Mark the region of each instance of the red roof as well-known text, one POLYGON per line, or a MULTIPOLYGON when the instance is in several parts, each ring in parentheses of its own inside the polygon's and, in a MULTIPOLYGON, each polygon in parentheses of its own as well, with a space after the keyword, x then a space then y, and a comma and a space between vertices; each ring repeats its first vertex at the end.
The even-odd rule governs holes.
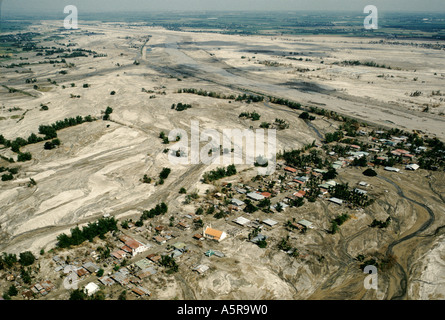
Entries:
POLYGON ((306 193, 306 191, 301 190, 293 194, 295 196, 300 198, 304 197, 304 196, 306 193))
POLYGON ((260 194, 267 198, 271 197, 271 193, 267 192, 264 192, 260 193, 260 194))
POLYGON ((88 271, 87 270, 83 268, 79 268, 76 272, 79 277, 83 277, 81 276, 88 274, 88 271))
POLYGON ((122 250, 129 253, 132 253, 132 249, 129 247, 125 245, 122 247, 121 248, 122 250))
POLYGON ((133 239, 131 239, 125 242, 126 246, 127 246, 132 249, 134 250, 141 246, 141 244, 137 241, 133 239))
POLYGON ((298 171, 297 170, 293 168, 289 167, 285 167, 284 170, 287 171, 294 173, 298 171))

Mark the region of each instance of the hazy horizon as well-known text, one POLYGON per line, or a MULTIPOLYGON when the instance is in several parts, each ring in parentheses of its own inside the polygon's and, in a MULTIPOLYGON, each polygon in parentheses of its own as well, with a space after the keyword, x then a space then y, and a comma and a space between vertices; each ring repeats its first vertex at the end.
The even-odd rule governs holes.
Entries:
POLYGON ((303 11, 342 12, 356 12, 361 15, 365 6, 371 4, 376 6, 381 12, 426 13, 445 13, 445 6, 442 0, 427 0, 420 2, 416 0, 394 0, 390 2, 383 0, 359 0, 355 1, 347 0, 321 0, 317 1, 303 0, 276 0, 272 1, 262 0, 226 0, 222 1, 212 0, 197 0, 181 1, 177 0, 157 1, 130 0, 126 1, 108 0, 97 0, 93 2, 85 0, 42 0, 38 2, 27 0, 3 0, 1 11, 4 17, 11 15, 46 15, 50 16, 63 14, 64 6, 73 5, 77 6, 79 13, 124 13, 177 12, 196 12, 265 11, 281 11, 296 12, 303 11))

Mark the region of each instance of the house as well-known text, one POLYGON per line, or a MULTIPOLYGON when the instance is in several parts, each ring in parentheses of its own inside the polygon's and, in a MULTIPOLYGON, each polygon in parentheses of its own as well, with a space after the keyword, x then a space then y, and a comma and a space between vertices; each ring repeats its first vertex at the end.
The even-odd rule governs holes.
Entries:
POLYGON ((327 181, 326 184, 331 187, 334 187, 338 184, 333 180, 329 180, 331 181, 327 181))
POLYGON ((238 199, 234 198, 231 200, 231 203, 235 205, 236 206, 241 206, 245 204, 244 202, 238 199))
POLYGON ((251 242, 256 243, 260 241, 263 241, 267 239, 267 236, 260 234, 258 234, 258 235, 250 240, 251 242))
POLYGON ((40 286, 47 292, 49 293, 51 291, 55 288, 55 285, 50 282, 52 281, 47 280, 45 280, 40 282, 40 286))
POLYGON ((200 233, 193 235, 193 238, 197 240, 203 240, 204 239, 202 235, 203 234, 198 234, 200 233))
POLYGON ((296 173, 298 171, 294 168, 290 167, 285 167, 284 170, 292 173, 296 173))
POLYGON ((164 237, 160 236, 154 236, 153 239, 155 241, 159 244, 163 244, 167 241, 166 240, 164 237))
POLYGON ((127 257, 127 253, 125 251, 121 250, 117 250, 112 252, 109 254, 118 260, 121 260, 127 257))
POLYGON ((176 249, 171 253, 171 257, 176 258, 180 257, 183 253, 184 252, 177 249, 176 249))
POLYGON ((353 191, 362 195, 368 194, 367 193, 367 191, 357 188, 354 188, 353 191))
POLYGON ((277 223, 277 222, 271 219, 266 219, 262 221, 262 222, 270 227, 272 227, 276 225, 277 223))
POLYGON ((227 235, 224 231, 220 231, 207 226, 203 232, 203 236, 208 239, 215 240, 219 242, 223 240, 227 235))
POLYGON ((331 197, 328 201, 332 202, 336 204, 341 205, 343 204, 343 200, 333 197, 331 197))
POLYGON ((405 169, 409 170, 413 170, 414 171, 418 169, 419 169, 420 166, 417 164, 410 164, 406 166, 405 169))
POLYGON ((292 195, 298 198, 303 198, 305 196, 306 192, 307 191, 301 190, 297 192, 292 195))
POLYGON ((223 253, 219 251, 214 251, 214 255, 221 258, 226 256, 223 254, 225 253, 223 253))
POLYGON ((395 152, 401 154, 409 154, 409 151, 402 149, 396 149, 390 153, 395 152))
POLYGON ((292 180, 300 185, 304 185, 306 183, 302 181, 297 179, 292 180))
POLYGON ((309 229, 310 227, 312 230, 313 226, 313 223, 307 220, 303 219, 297 222, 297 223, 302 226, 309 229))
POLYGON ((202 274, 206 272, 209 268, 207 265, 198 265, 191 270, 196 271, 200 274, 202 274))
POLYGON ((292 228, 295 228, 299 230, 303 230, 304 228, 303 226, 295 222, 292 222, 291 225, 292 228))
POLYGON ((368 187, 369 185, 369 183, 362 181, 358 183, 360 184, 359 185, 363 187, 368 187))
POLYGON ((326 183, 324 183, 317 186, 319 186, 319 187, 327 190, 332 186, 326 183))
POLYGON ((125 286, 129 284, 130 280, 128 276, 125 272, 119 271, 117 272, 116 272, 112 275, 111 276, 113 279, 115 281, 120 284, 120 285, 125 286))
POLYGON ((244 226, 250 222, 250 220, 243 217, 239 217, 235 219, 234 218, 233 222, 242 226, 244 226))
POLYGON ((282 202, 280 202, 276 204, 271 206, 272 209, 277 210, 277 206, 279 205, 281 206, 281 210, 284 211, 289 207, 286 203, 282 202))
POLYGON ((157 273, 156 269, 153 267, 149 267, 144 269, 143 269, 137 272, 136 275, 141 280, 146 278, 157 273))
POLYGON ((98 272, 100 268, 98 266, 91 262, 86 262, 88 263, 83 264, 83 268, 85 268, 88 272, 93 273, 94 273, 98 272))
POLYGON ((270 198, 272 194, 268 192, 261 192, 260 194, 266 198, 270 198))
POLYGON ((191 219, 195 219, 197 216, 193 213, 189 213, 190 214, 186 214, 184 217, 191 219))
POLYGON ((113 279, 108 276, 105 276, 98 278, 98 281, 104 285, 106 286, 110 286, 114 284, 116 282, 113 279))
POLYGON ((126 251, 130 250, 129 253, 131 253, 133 257, 134 256, 145 251, 149 249, 149 246, 142 243, 128 236, 124 235, 122 235, 119 239, 126 245, 121 250, 126 251))
POLYGON ((155 226, 155 231, 160 232, 162 232, 165 228, 165 226, 160 225, 156 227, 155 226))
POLYGON ((148 256, 147 255, 147 259, 151 260, 152 262, 157 263, 160 259, 161 261, 161 257, 160 255, 152 254, 148 256))
POLYGON ((176 226, 182 230, 186 230, 190 228, 190 226, 184 221, 180 221, 176 226))
POLYGON ((88 271, 82 267, 81 267, 77 269, 76 272, 77 276, 80 278, 88 274, 88 271))
POLYGON ((94 294, 95 293, 100 290, 99 286, 93 282, 89 282, 85 288, 87 295, 90 296, 94 294))
POLYGON ((146 259, 142 259, 138 260, 138 261, 134 263, 138 268, 142 270, 152 266, 152 263, 146 259))
POLYGON ((236 191, 241 194, 246 194, 247 192, 247 190, 242 188, 235 188, 236 191))
POLYGON ((384 170, 392 172, 399 172, 400 170, 400 169, 392 167, 385 167, 384 170))
POLYGON ((337 161, 333 163, 332 166, 333 168, 337 170, 338 169, 342 168, 344 163, 343 161, 339 162, 341 161, 337 161))
POLYGON ((151 295, 150 291, 149 291, 146 289, 140 286, 137 286, 132 288, 132 292, 139 296, 143 296, 147 295, 149 296, 151 295))
POLYGON ((208 257, 212 257, 210 256, 214 255, 214 251, 210 249, 209 250, 205 252, 205 255, 208 257))
POLYGON ((186 244, 183 242, 178 242, 173 245, 173 246, 175 249, 180 251, 183 252, 187 251, 188 247, 187 249, 187 244, 186 244))
POLYGON ((264 199, 265 197, 262 195, 258 193, 254 192, 251 192, 246 194, 247 197, 253 200, 259 201, 264 199))

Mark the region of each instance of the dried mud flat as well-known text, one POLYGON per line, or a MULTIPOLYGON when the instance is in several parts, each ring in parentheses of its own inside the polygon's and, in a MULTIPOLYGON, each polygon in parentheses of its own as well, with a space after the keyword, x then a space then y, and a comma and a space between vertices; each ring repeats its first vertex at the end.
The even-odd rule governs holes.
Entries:
MULTIPOLYGON (((190 165, 171 166, 158 133, 178 128, 190 131, 191 120, 198 120, 202 129, 247 128, 254 123, 237 117, 242 112, 258 111, 262 120, 272 122, 276 118, 286 119, 292 126, 278 134, 278 150, 297 149, 333 131, 339 124, 318 117, 311 128, 298 117, 301 112, 269 103, 248 103, 177 93, 179 88, 199 88, 226 94, 252 92, 292 99, 306 105, 319 106, 378 125, 420 130, 432 136, 444 139, 444 104, 430 93, 441 89, 445 80, 443 52, 429 49, 372 44, 362 39, 334 37, 245 37, 214 34, 177 32, 145 27, 122 28, 119 24, 98 24, 92 23, 75 32, 62 31, 63 42, 71 41, 79 47, 107 54, 106 57, 69 59, 74 65, 66 75, 59 74, 60 67, 33 64, 27 73, 2 68, 0 84, 32 93, 33 97, 1 88, 0 132, 8 139, 30 136, 42 124, 49 124, 68 117, 92 115, 98 118, 108 105, 114 109, 110 122, 100 120, 58 131, 62 146, 53 150, 43 150, 43 143, 25 146, 21 150, 32 152, 33 160, 22 164, 18 178, 13 181, 0 183, 0 251, 13 252, 48 250, 55 245, 57 235, 107 214, 120 218, 137 216, 161 201, 167 202, 171 213, 180 216, 194 209, 183 205, 184 196, 178 196, 178 189, 198 190, 201 197, 211 187, 200 182, 203 173, 218 166, 190 165), (370 60, 392 66, 392 70, 362 66, 347 67, 331 63, 346 60, 370 60), (143 184, 140 180, 144 174, 156 177, 163 167, 172 167, 172 173, 163 185, 143 184), (46 90, 35 90, 23 80, 36 76, 46 90), (183 112, 172 110, 170 106, 179 102, 193 104, 192 108, 183 112), (298 52, 310 61, 285 59, 289 52, 298 52), (26 187, 30 177, 38 183, 35 187, 26 187), (263 61, 275 61, 279 66, 266 66, 263 61), (409 95, 417 90, 424 92, 416 98, 409 95), (439 104, 422 113, 426 104, 439 104), (49 111, 40 111, 41 103, 49 106, 49 111), (57 86, 47 83, 47 77, 58 82, 57 86), (85 35, 84 30, 97 34, 85 35)), ((339 234, 328 235, 330 220, 343 211, 335 205, 317 201, 273 216, 280 226, 265 231, 270 238, 269 246, 264 250, 245 240, 248 230, 219 243, 194 248, 198 254, 185 264, 208 263, 211 269, 202 276, 183 268, 177 275, 157 277, 165 287, 161 291, 155 281, 149 285, 155 299, 164 299, 444 299, 444 250, 443 241, 445 177, 443 173, 420 171, 394 175, 378 169, 379 176, 367 179, 377 200, 371 207, 355 212, 355 218, 343 225, 339 234), (390 250, 397 258, 397 266, 379 276, 379 291, 365 290, 363 284, 364 276, 355 257, 360 254, 385 254, 390 250), (292 258, 276 248, 278 241, 289 233, 282 225, 291 218, 317 220, 315 228, 306 234, 292 234, 291 242, 305 254, 301 259, 292 258), (373 219, 385 219, 389 213, 395 222, 385 231, 367 227, 373 219), (225 253, 225 258, 206 257, 198 250, 217 249, 225 253)), ((355 184, 364 179, 358 169, 343 169, 338 180, 355 184)), ((30 29, 50 35, 57 27, 52 21, 30 29)), ((247 168, 242 177, 247 181, 255 175, 255 169, 247 168)), ((214 219, 214 227, 234 228, 226 222, 214 219)), ((2 149, 0 154, 6 157, 14 156, 10 149, 2 149)), ((38 62, 33 53, 22 55, 38 62)), ((265 214, 255 213, 252 218, 265 218, 265 214)), ((39 44, 50 47, 55 42, 47 41, 39 44)), ((168 223, 166 216, 155 223, 168 223)))

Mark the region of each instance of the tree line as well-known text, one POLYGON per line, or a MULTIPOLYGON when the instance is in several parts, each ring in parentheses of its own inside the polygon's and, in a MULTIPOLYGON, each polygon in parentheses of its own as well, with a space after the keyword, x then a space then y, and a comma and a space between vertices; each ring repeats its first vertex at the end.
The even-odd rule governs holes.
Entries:
POLYGON ((208 183, 222 178, 234 175, 237 173, 236 168, 234 164, 227 166, 227 169, 221 167, 211 171, 204 173, 203 177, 203 181, 204 183, 208 183))
POLYGON ((103 238, 107 232, 114 231, 118 231, 117 222, 113 216, 109 218, 101 218, 97 221, 89 224, 81 229, 78 226, 72 229, 71 230, 71 235, 69 236, 66 234, 60 234, 57 238, 57 246, 61 248, 70 248, 68 247, 79 245, 86 241, 86 240, 91 241, 97 236, 103 238))

